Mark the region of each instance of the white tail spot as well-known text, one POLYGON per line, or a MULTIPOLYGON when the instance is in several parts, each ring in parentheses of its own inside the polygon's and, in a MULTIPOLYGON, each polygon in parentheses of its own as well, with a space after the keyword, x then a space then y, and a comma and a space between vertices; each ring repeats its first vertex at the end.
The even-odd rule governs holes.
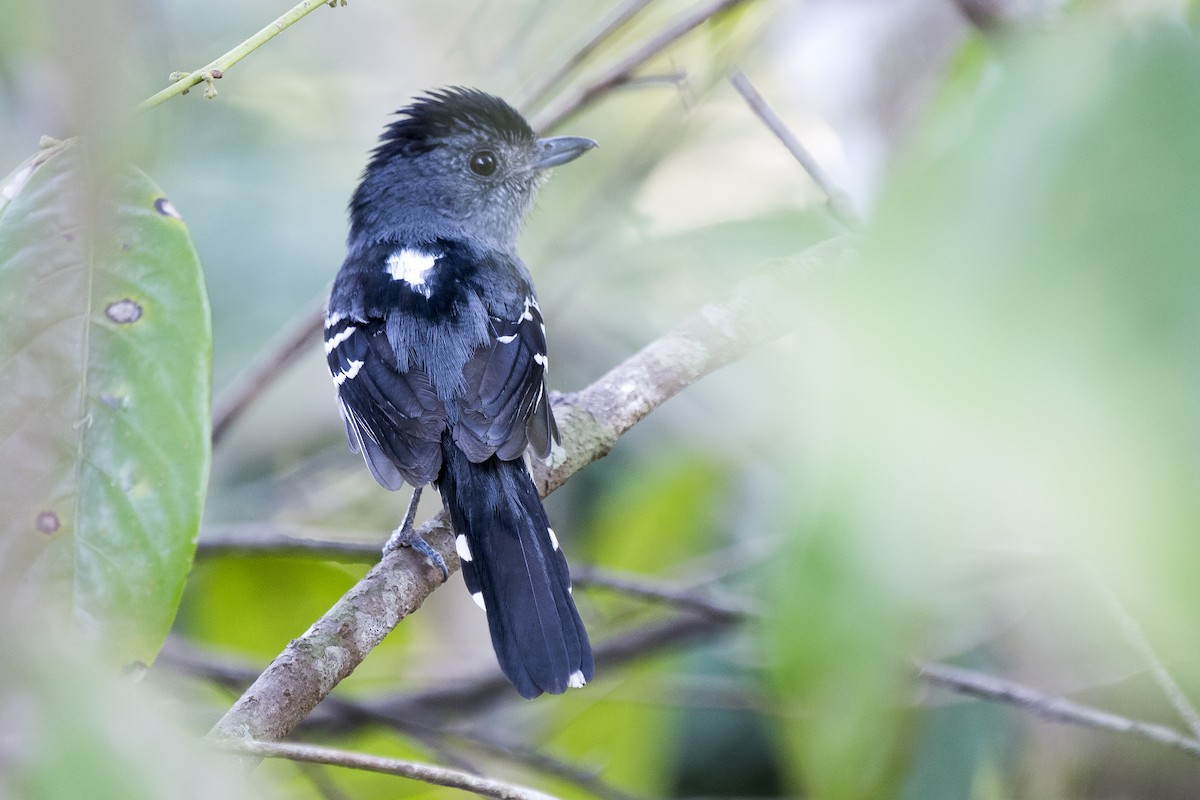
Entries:
POLYGON ((460 533, 456 538, 456 550, 461 561, 470 563, 473 559, 466 536, 460 533))
POLYGON ((483 608, 486 612, 486 608, 483 597, 482 592, 476 592, 471 594, 472 599, 482 610, 483 608))
POLYGON ((552 528, 548 528, 547 532, 554 550, 557 551, 560 549, 559 543, 555 534, 552 528))
POLYGON ((546 368, 548 366, 548 359, 546 355, 537 353, 533 357, 534 362, 546 368))
POLYGON ((568 679, 568 685, 572 688, 581 688, 587 683, 581 670, 577 670, 571 674, 568 679))

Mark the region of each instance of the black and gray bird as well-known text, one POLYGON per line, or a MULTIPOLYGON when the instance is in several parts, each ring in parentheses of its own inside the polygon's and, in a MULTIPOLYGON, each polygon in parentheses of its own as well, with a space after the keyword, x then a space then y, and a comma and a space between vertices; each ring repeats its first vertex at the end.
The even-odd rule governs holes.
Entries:
POLYGON ((523 459, 527 450, 545 459, 559 437, 543 380, 548 362, 543 318, 528 271, 516 253, 516 238, 546 171, 595 147, 593 140, 577 137, 538 138, 521 115, 504 101, 476 90, 450 87, 415 99, 383 133, 352 199, 347 254, 331 292, 325 324, 325 349, 350 447, 361 454, 375 479, 389 491, 411 484, 415 491, 407 518, 387 546, 412 545, 446 573, 441 557, 415 534, 410 521, 422 486, 435 484, 452 521, 465 582, 475 601, 485 609, 495 652, 504 673, 525 698, 584 685, 593 675, 593 659, 587 635, 572 599, 568 566, 523 459))

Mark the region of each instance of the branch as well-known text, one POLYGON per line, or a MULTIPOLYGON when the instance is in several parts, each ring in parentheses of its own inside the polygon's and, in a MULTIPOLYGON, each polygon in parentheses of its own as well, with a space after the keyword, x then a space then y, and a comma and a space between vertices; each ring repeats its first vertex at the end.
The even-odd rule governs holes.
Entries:
POLYGON ((278 375, 311 345, 315 344, 323 323, 326 296, 323 292, 319 301, 292 320, 274 343, 235 379, 233 383, 223 392, 214 404, 211 439, 214 445, 219 442, 232 424, 274 381, 278 375))
MULTIPOLYGON (((555 410, 564 444, 553 465, 535 471, 535 482, 543 496, 559 486, 578 470, 609 452, 620 436, 661 404, 702 377, 790 330, 789 290, 808 269, 846 256, 847 240, 837 239, 811 248, 786 268, 742 281, 726 300, 707 306, 578 393, 556 398, 555 410)), ((405 548, 390 552, 328 612, 286 648, 217 724, 212 735, 263 740, 282 740, 404 617, 416 610, 441 582, 439 573, 422 557, 405 548)), ((451 571, 460 566, 444 511, 421 527, 420 535, 440 553, 451 571)))
POLYGON ((300 526, 292 526, 279 523, 248 523, 205 526, 197 543, 196 557, 200 558, 228 555, 265 555, 277 557, 309 557, 345 563, 375 564, 379 559, 383 548, 382 538, 377 542, 352 542, 313 537, 323 531, 300 526))
POLYGON ((740 69, 730 75, 730 82, 751 109, 788 150, 824 193, 831 213, 850 230, 860 230, 861 221, 850 206, 844 193, 839 190, 814 157, 770 106, 740 69))
POLYGON ((342 750, 305 744, 255 741, 249 740, 221 740, 216 743, 219 748, 240 754, 336 766, 404 777, 430 784, 460 789, 484 796, 506 800, 553 800, 550 796, 532 789, 474 775, 458 770, 396 759, 373 756, 342 750))
MULTIPOLYGON (((718 620, 692 614, 681 614, 643 626, 604 642, 593 650, 597 671, 612 669, 651 654, 686 645, 696 640, 711 638, 730 626, 734 620, 718 620)), ((498 670, 490 670, 476 676, 458 680, 454 683, 397 696, 382 706, 386 712, 405 716, 477 714, 514 696, 510 685, 498 670)))
MULTIPOLYGON (((313 537, 323 531, 277 523, 248 523, 210 526, 204 529, 197 544, 197 558, 237 555, 250 555, 280 557, 308 557, 347 563, 375 564, 380 558, 382 547, 378 542, 353 542, 313 537)), ((756 614, 746 602, 738 598, 717 595, 713 590, 700 590, 655 578, 616 573, 583 564, 572 569, 572 582, 578 588, 594 587, 612 590, 641 600, 668 603, 678 608, 720 619, 733 619, 756 614)))
POLYGON ((695 9, 630 51, 580 90, 534 118, 532 126, 537 131, 550 131, 612 89, 628 81, 634 71, 679 39, 714 16, 740 5, 747 0, 716 0, 695 9))
POLYGON ((1050 721, 1127 734, 1162 744, 1200 758, 1200 740, 1187 737, 1165 726, 1131 719, 1045 693, 1005 679, 951 666, 927 663, 919 665, 919 676, 924 682, 978 698, 1017 707, 1050 721))
POLYGON ((534 83, 524 94, 516 104, 518 108, 528 109, 538 104, 561 81, 603 43, 623 27, 655 0, 627 0, 607 18, 600 23, 597 29, 556 68, 534 83))
POLYGON ((608 589, 639 599, 670 604, 674 607, 703 615, 719 621, 738 621, 757 614, 746 601, 739 598, 722 596, 711 590, 698 590, 657 579, 649 580, 641 576, 623 575, 589 566, 572 569, 572 583, 578 587, 591 587, 608 589))
POLYGON ((139 111, 144 111, 160 104, 173 97, 184 93, 201 82, 208 82, 210 87, 205 96, 210 98, 216 94, 211 81, 221 78, 224 72, 255 50, 318 7, 326 4, 333 5, 333 0, 304 0, 277 19, 237 46, 204 67, 183 75, 173 72, 171 85, 143 101, 135 108, 139 111))
POLYGON ((1182 688, 1173 678, 1147 638, 1138 623, 1130 614, 1098 570, 1093 564, 1091 568, 1092 576, 1109 607, 1111 613, 1129 644, 1147 664, 1154 678, 1176 711, 1187 724, 1193 737, 1200 741, 1200 713, 1191 702, 1182 688))

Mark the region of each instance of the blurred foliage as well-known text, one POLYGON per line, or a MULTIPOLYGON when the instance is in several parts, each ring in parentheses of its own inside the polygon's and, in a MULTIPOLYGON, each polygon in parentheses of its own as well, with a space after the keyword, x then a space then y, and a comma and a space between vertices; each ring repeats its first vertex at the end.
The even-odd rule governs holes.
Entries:
POLYGON ((214 752, 162 711, 173 701, 110 671, 96 669, 94 656, 89 650, 65 646, 52 626, 22 630, 8 617, 0 620, 0 634, 6 642, 4 658, 0 658, 0 796, 28 800, 55 800, 84 797, 99 800, 154 800, 160 797, 242 799, 261 796, 247 788, 237 763, 214 752))
MULTIPOLYGON (((1194 577, 1200 504, 1196 478, 1200 233, 1200 55, 1180 13, 1128 13, 1136 3, 1077 4, 1041 27, 965 33, 926 117, 885 179, 856 266, 813 276, 794 300, 797 333, 683 392, 549 500, 550 515, 571 559, 735 594, 763 611, 753 623, 601 673, 584 692, 459 711, 414 733, 343 721, 304 731, 313 740, 384 755, 454 761, 573 798, 590 793, 472 741, 477 734, 563 759, 636 796, 803 796, 825 798, 1184 797, 1200 771, 1182 755, 1031 721, 1005 708, 920 691, 913 659, 949 659, 1132 716, 1175 724, 1165 700, 1115 625, 1096 580, 1115 591, 1189 695, 1200 698, 1194 577)), ((208 62, 282 10, 218 0, 202 14, 179 0, 150 4, 0 3, 0 117, 0 150, 14 166, 42 134, 92 133, 112 164, 133 152, 187 217, 213 301, 214 380, 219 392, 296 312, 321 294, 341 261, 346 199, 387 113, 429 86, 464 83, 511 96, 583 40, 609 3, 368 3, 318 11, 226 74, 212 103, 196 91, 132 120, 113 110, 160 87, 167 72, 208 62)), ((811 184, 721 78, 731 63, 743 63, 769 97, 796 104, 779 42, 786 3, 760 0, 705 25, 645 67, 645 74, 688 73, 683 86, 660 82, 620 88, 561 126, 603 144, 547 185, 521 244, 545 306, 558 389, 578 388, 764 263, 787 258, 836 231, 811 184)), ((317 343, 238 425, 215 456, 206 521, 299 523, 380 542, 402 513, 405 497, 381 492, 345 445, 317 343)), ((71 657, 28 646, 44 626, 0 620, 14 658, 0 661, 0 721, 17 718, 64 743, 30 768, 0 738, 0 779, 14 796, 74 797, 89 773, 104 797, 110 777, 135 797, 191 747, 168 734, 132 759, 85 747, 159 731, 141 712, 119 733, 108 728, 124 696, 71 657), (66 704, 81 715, 67 730, 66 704)), ((174 634, 260 667, 352 584, 363 567, 293 559, 226 557, 201 561, 189 579, 174 634)), ((436 592, 339 690, 343 697, 374 704, 495 669, 483 617, 458 585, 436 592)), ((270 797, 449 795, 400 779, 271 763, 258 768, 256 791, 270 797)), ((597 643, 667 616, 663 608, 604 590, 578 591, 578 602, 597 643)), ((565 94, 690 5, 656 2, 563 87, 565 94)), ((199 734, 229 705, 229 696, 183 692, 147 716, 184 716, 199 734)))
MULTIPOLYGON (((965 657, 984 648, 1034 685, 1053 691, 1092 689, 1091 701, 1111 708, 1130 676, 1143 670, 1103 601, 1103 587, 1114 589, 1190 696, 1198 696, 1195 564, 1200 563, 1195 346, 1200 328, 1200 239, 1194 221, 1200 214, 1200 60, 1191 31, 1158 21, 1127 28, 1106 15, 1083 14, 1051 32, 970 44, 920 135, 887 183, 856 269, 820 280, 801 300, 805 329, 793 360, 805 413, 792 432, 796 497, 794 556, 780 561, 769 641, 781 651, 771 667, 777 691, 792 698, 789 737, 805 783, 817 797, 885 796, 895 790, 877 766, 904 754, 906 686, 895 677, 907 657, 965 657)), ((1023 750, 1014 772, 999 755, 1013 745, 992 740, 973 780, 950 780, 966 755, 950 749, 937 756, 944 782, 933 783, 927 753, 911 766, 930 796, 994 796, 996 778, 1019 796, 1076 796, 1089 764, 1052 751, 1023 750)), ((963 745, 1005 727, 983 716, 956 737, 963 745)), ((1143 700, 1124 709, 1136 717, 1160 714, 1165 703, 1143 700)), ((1109 796, 1106 786, 1093 786, 1088 796, 1109 796)), ((1194 764, 1174 768, 1196 777, 1194 764)))

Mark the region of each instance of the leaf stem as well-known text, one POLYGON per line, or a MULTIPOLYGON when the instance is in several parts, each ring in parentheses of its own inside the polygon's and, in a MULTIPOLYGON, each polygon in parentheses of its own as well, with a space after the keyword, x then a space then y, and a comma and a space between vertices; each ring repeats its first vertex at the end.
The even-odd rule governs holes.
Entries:
POLYGON ((174 96, 182 94, 202 82, 207 82, 210 88, 205 95, 209 97, 216 94, 212 89, 212 81, 222 75, 227 70, 259 47, 318 7, 329 4, 328 0, 303 0, 294 7, 231 50, 205 66, 180 77, 167 87, 140 103, 135 109, 144 111, 159 105, 174 96))

